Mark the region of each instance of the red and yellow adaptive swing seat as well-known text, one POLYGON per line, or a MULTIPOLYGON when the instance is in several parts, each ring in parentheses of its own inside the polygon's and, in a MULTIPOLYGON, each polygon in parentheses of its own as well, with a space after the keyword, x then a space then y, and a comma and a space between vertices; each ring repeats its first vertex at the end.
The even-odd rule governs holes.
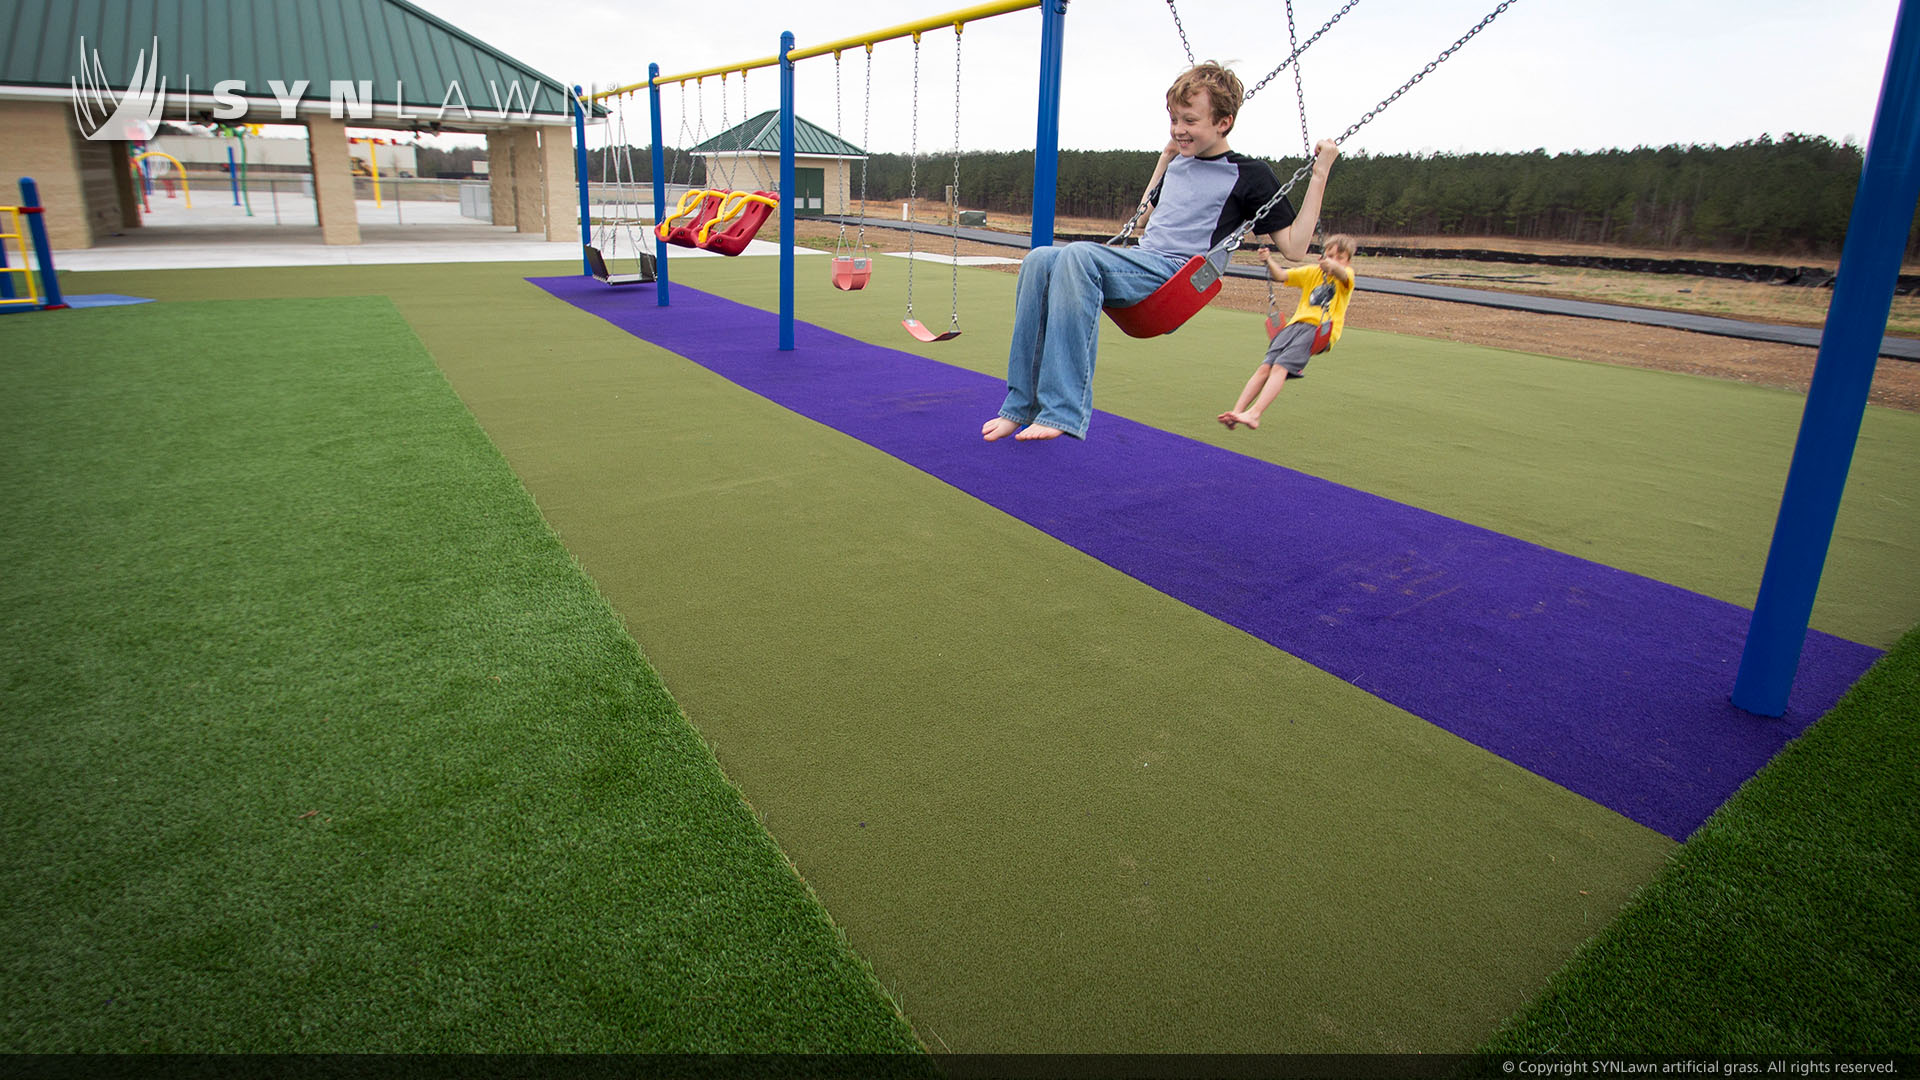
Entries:
POLYGON ((656 235, 663 241, 680 246, 705 250, 728 256, 739 255, 779 204, 777 193, 762 191, 733 191, 721 189, 694 189, 683 195, 676 209, 655 227, 656 235))

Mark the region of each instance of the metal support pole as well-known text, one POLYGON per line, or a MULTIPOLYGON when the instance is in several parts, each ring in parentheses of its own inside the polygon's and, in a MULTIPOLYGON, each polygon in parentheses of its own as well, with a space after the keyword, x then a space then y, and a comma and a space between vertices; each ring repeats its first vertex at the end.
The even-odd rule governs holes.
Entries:
POLYGON ((1058 165, 1059 122, 1063 62, 1064 22, 1068 0, 1044 0, 1041 6, 1042 18, 1038 120, 1036 137, 1031 215, 1032 220, 1030 248, 1050 247, 1054 237, 1058 165))
POLYGON ((226 151, 228 159, 230 183, 233 201, 233 205, 241 205, 239 186, 238 168, 232 147, 227 147, 226 151))
POLYGON ((1872 375, 1920 190, 1920 21, 1915 0, 1901 0, 1882 88, 1807 401, 1732 698, 1735 706, 1764 716, 1781 716, 1786 709, 1869 393, 1872 375))
POLYGON ((649 65, 649 91, 651 110, 651 133, 652 145, 650 157, 653 177, 656 260, 656 286, 657 306, 669 306, 669 289, 667 244, 658 234, 658 225, 666 219, 666 177, 663 157, 662 114, 659 87, 657 82, 659 67, 657 63, 649 65))
POLYGON ((780 41, 780 83, 781 105, 780 128, 780 306, 778 345, 779 351, 793 351, 795 347, 795 330, 794 245, 796 180, 794 111, 795 103, 794 62, 788 57, 796 42, 791 31, 782 33, 780 41))
POLYGON ((21 199, 20 213, 25 216, 37 266, 37 278, 41 282, 42 310, 63 309, 69 307, 64 303, 53 259, 36 182, 31 178, 24 177, 19 180, 21 199))
MULTIPOLYGON (((576 84, 573 88, 573 103, 575 118, 576 151, 575 159, 579 204, 579 220, 582 248, 583 276, 592 276, 592 266, 584 251, 591 245, 589 182, 589 171, 585 130, 585 104, 581 101, 582 88, 576 84)), ((612 153, 610 144, 604 152, 612 153)))

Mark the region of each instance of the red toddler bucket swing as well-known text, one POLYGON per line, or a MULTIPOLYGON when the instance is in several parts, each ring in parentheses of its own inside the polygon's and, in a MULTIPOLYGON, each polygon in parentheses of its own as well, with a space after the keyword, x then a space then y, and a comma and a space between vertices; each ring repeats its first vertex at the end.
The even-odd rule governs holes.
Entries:
MULTIPOLYGON (((831 261, 831 284, 842 291, 856 291, 865 287, 871 278, 872 258, 858 253, 865 250, 864 229, 868 171, 866 158, 863 157, 860 199, 860 224, 851 254, 846 254, 846 224, 842 218, 836 240, 835 254, 831 261)), ((863 147, 870 134, 870 110, 872 75, 872 45, 868 44, 865 118, 863 122, 863 147)), ((841 53, 836 50, 834 54, 835 90, 836 101, 835 130, 837 139, 841 128, 841 53)), ((841 203, 844 210, 847 203, 847 176, 844 168, 840 174, 841 203)))

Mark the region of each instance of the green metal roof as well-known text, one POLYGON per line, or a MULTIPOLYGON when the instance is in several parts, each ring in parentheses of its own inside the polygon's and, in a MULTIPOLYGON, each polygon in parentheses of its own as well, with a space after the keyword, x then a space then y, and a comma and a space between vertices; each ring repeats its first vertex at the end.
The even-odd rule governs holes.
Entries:
MULTIPOLYGON (((569 88, 404 0, 8 0, 0 5, 0 86, 68 89, 82 69, 81 41, 84 37, 89 67, 96 52, 105 78, 121 89, 129 82, 142 52, 159 43, 159 72, 172 96, 190 87, 196 98, 211 93, 217 81, 240 80, 249 101, 274 100, 273 80, 288 88, 307 79, 301 101, 329 103, 332 81, 370 82, 373 103, 436 119, 445 101, 447 123, 465 123, 462 100, 477 124, 506 113, 516 119, 529 112, 547 119, 570 115, 569 88)), ((244 121, 273 123, 280 115, 253 104, 244 121)))
MULTIPOLYGON (((768 110, 697 145, 687 152, 695 154, 709 154, 753 151, 769 154, 780 154, 779 110, 768 110)), ((836 156, 865 157, 865 151, 843 140, 801 117, 795 116, 795 154, 801 156, 836 156)))

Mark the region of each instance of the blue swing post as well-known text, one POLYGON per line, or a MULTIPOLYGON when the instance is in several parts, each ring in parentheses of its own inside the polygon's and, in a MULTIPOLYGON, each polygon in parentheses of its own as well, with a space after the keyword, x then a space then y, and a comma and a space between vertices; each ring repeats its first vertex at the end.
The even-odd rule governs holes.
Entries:
MULTIPOLYGON (((583 91, 581 86, 575 85, 573 89, 573 98, 576 144, 575 163, 579 202, 579 221, 583 254, 583 276, 593 276, 592 260, 586 255, 586 249, 592 245, 590 217, 589 170, 585 130, 585 115, 586 103, 582 100, 583 91)), ((609 145, 607 152, 612 153, 609 145)))
POLYGON ((795 44, 795 35, 788 31, 781 34, 779 51, 780 87, 780 213, 781 231, 780 254, 780 312, 777 351, 793 351, 795 347, 795 295, 794 256, 796 168, 795 157, 795 97, 794 64, 790 54, 795 44))
POLYGON ((1786 709, 1869 393, 1871 380, 1920 191, 1920 23, 1913 0, 1901 0, 1872 131, 1869 138, 1832 298, 1769 553, 1732 694, 1735 706, 1762 716, 1781 717, 1786 709))
POLYGON ((1068 0, 1044 0, 1041 6, 1042 20, 1038 110, 1032 199, 1030 249, 1052 246, 1054 239, 1058 165, 1059 121, 1064 49, 1065 14, 1068 0))
MULTIPOLYGON (((657 63, 650 63, 648 84, 651 118, 651 145, 650 158, 653 177, 654 207, 654 221, 658 223, 666 220, 666 179, 662 135, 662 111, 658 81, 659 67, 657 63)), ((669 306, 669 295, 667 243, 656 235, 656 302, 659 307, 669 306)))

